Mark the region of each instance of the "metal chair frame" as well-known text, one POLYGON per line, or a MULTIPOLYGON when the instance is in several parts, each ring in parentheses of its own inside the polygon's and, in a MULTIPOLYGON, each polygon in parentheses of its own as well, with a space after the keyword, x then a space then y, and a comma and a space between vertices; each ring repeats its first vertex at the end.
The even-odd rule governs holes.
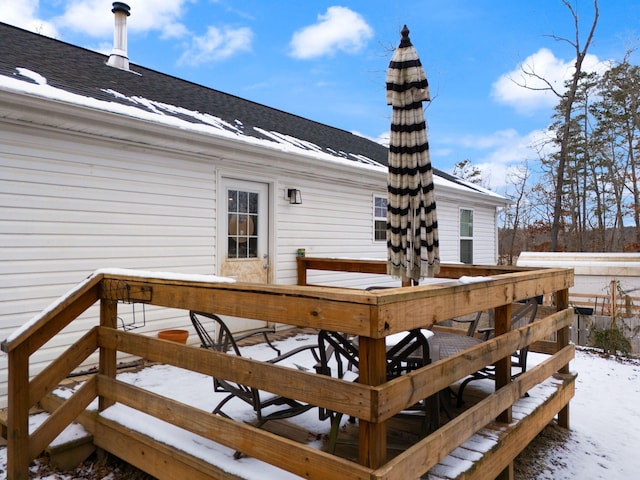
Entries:
MULTIPOLYGON (((538 303, 536 298, 530 298, 521 302, 511 316, 511 330, 515 329, 531 323, 535 320, 537 313, 538 303)), ((463 405, 463 394, 464 390, 469 383, 475 380, 488 379, 495 380, 495 367, 492 365, 473 373, 462 382, 457 393, 458 406, 463 405)), ((527 367, 528 345, 512 354, 512 367, 519 368, 519 372, 512 374, 511 378, 513 379, 526 372, 527 367)), ((478 330, 485 335, 484 341, 493 337, 494 329, 490 328, 478 330)))
MULTIPOLYGON (((321 330, 318 335, 319 354, 320 360, 316 366, 316 373, 325 375, 332 376, 332 367, 334 363, 337 378, 344 379, 346 372, 359 368, 359 354, 357 338, 353 339, 343 333, 325 330, 321 330)), ((409 331, 401 341, 387 349, 387 378, 391 379, 421 367, 430 363, 429 346, 428 341, 420 329, 409 331)), ((423 423, 423 432, 427 430, 430 423, 435 430, 439 424, 435 418, 438 413, 438 398, 436 394, 433 398, 427 399, 407 409, 424 411, 425 419, 423 423)), ((319 408, 319 420, 331 419, 331 427, 329 435, 328 451, 333 453, 336 447, 340 424, 343 414, 326 408, 319 408)), ((357 377, 352 381, 358 381, 357 377)), ((352 417, 350 421, 356 421, 352 417)))
MULTIPOLYGON (((238 345, 238 341, 257 335, 263 336, 267 343, 278 355, 268 360, 267 363, 276 364, 301 352, 310 351, 315 361, 320 361, 317 351, 317 345, 306 345, 292 350, 283 354, 272 344, 268 336, 272 329, 256 329, 234 335, 226 324, 217 314, 190 311, 190 318, 201 342, 201 347, 222 353, 232 354, 242 357, 241 349, 238 345), (215 325, 216 334, 212 336, 202 322, 203 317, 209 320, 215 325)), ((296 400, 276 395, 266 396, 258 389, 222 378, 217 376, 213 376, 214 391, 229 394, 213 409, 212 413, 221 415, 227 418, 232 418, 223 411, 223 407, 232 399, 236 398, 250 405, 256 414, 257 422, 255 426, 259 428, 268 421, 289 418, 304 413, 315 406, 303 403, 296 400), (277 405, 285 407, 265 415, 264 410, 268 407, 277 405)), ((239 459, 242 453, 236 452, 234 456, 239 459)))

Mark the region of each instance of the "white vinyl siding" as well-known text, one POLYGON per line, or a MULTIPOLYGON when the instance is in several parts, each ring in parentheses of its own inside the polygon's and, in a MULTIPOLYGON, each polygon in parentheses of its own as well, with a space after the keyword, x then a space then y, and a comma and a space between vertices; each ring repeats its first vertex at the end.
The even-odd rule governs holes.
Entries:
MULTIPOLYGON (((371 188, 348 186, 315 180, 308 180, 295 183, 302 190, 303 205, 290 205, 283 195, 276 195, 278 214, 276 240, 278 264, 276 283, 286 284, 295 283, 297 277, 295 256, 298 248, 305 248, 307 256, 354 258, 369 258, 386 259, 386 242, 374 241, 374 222, 372 222, 372 197, 371 188)), ((312 283, 323 283, 361 288, 381 280, 375 276, 367 276, 329 272, 319 272, 308 280, 312 283)))
MULTIPOLYGON (((175 167, 176 158, 143 149, 116 147, 80 136, 63 138, 51 133, 32 131, 26 137, 18 132, 0 132, 0 228, 1 236, 0 271, 3 278, 0 302, 0 340, 5 338, 97 269, 110 267, 209 274, 215 273, 214 237, 215 233, 215 170, 211 165, 182 158, 179 169, 175 167)), ((94 307, 79 320, 32 355, 32 374, 36 373, 97 321, 98 309, 94 307)), ((186 313, 148 307, 145 313, 146 327, 139 331, 151 334, 161 329, 186 327, 190 324, 186 313)), ((132 323, 132 305, 119 305, 119 313, 123 322, 132 323)), ((7 357, 0 354, 0 375, 7 378, 7 357)), ((5 407, 6 383, 0 384, 0 408, 5 407)), ((139 326, 143 320, 142 306, 136 304, 136 321, 139 326)))
MULTIPOLYGON (((386 242, 375 240, 372 217, 374 197, 386 197, 386 173, 354 170, 318 160, 318 166, 301 170, 299 159, 290 155, 274 162, 274 153, 265 150, 265 157, 236 147, 224 151, 193 143, 180 144, 170 135, 149 136, 123 128, 119 133, 131 138, 141 134, 140 142, 111 140, 96 136, 62 130, 5 122, 0 129, 0 267, 3 282, 0 297, 0 341, 98 269, 110 267, 216 275, 218 178, 236 178, 270 184, 270 259, 273 271, 270 281, 279 284, 296 284, 296 250, 305 247, 307 256, 377 259, 386 260, 386 242), (286 197, 286 188, 300 188, 304 203, 292 206, 286 197), (159 143, 165 145, 164 149, 151 147, 159 143)), ((441 255, 442 262, 458 262, 458 208, 474 208, 474 259, 476 263, 496 263, 495 204, 473 205, 473 197, 460 189, 436 189, 441 255)), ((32 356, 31 375, 36 374, 97 321, 99 308, 95 307, 32 356)), ((360 288, 372 285, 399 285, 398 280, 383 276, 323 272, 312 275, 309 282, 360 288)), ((185 328, 194 333, 185 312, 154 307, 145 311, 146 326, 137 332, 153 335, 164 328, 185 328)), ((0 352, 0 408, 6 406, 7 357, 0 352)), ((132 305, 119 305, 118 311, 124 323, 132 323, 132 305)), ((143 322, 142 307, 136 304, 136 324, 143 322)), ((84 365, 95 363, 94 355, 84 365)), ((197 341, 192 333, 189 342, 197 341)))

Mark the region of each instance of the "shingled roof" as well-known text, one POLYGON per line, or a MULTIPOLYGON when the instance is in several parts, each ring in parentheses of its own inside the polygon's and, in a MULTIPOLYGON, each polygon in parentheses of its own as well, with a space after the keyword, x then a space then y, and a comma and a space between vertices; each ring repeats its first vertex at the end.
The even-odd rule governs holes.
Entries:
MULTIPOLYGON (((33 78, 23 73, 24 69, 38 74, 45 78, 48 85, 69 92, 89 98, 122 104, 157 113, 158 108, 163 108, 162 115, 171 115, 193 123, 204 122, 196 115, 190 115, 183 112, 197 112, 221 119, 215 126, 237 133, 265 140, 272 140, 280 135, 295 140, 298 147, 322 152, 356 162, 387 165, 388 148, 383 145, 358 135, 232 95, 134 64, 130 64, 130 72, 106 65, 108 56, 0 22, 0 75, 35 83, 33 78)), ((435 175, 481 193, 486 191, 434 168, 435 175)))

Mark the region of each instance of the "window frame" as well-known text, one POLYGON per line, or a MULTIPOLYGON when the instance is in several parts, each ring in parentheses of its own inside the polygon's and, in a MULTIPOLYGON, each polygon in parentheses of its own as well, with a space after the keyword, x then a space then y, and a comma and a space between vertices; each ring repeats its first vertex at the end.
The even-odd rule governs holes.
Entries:
POLYGON ((458 222, 459 246, 459 261, 465 264, 473 264, 474 250, 474 209, 470 208, 460 207, 459 210, 458 222), (470 212, 470 222, 466 222, 467 226, 470 226, 470 235, 463 235, 463 212, 470 212), (464 249, 465 255, 469 249, 467 245, 463 250, 463 241, 466 245, 470 244, 470 258, 463 258, 463 251, 464 249))
POLYGON ((373 197, 372 214, 373 218, 372 227, 372 239, 374 243, 385 242, 385 244, 387 240, 386 236, 387 224, 387 204, 388 200, 386 195, 374 194, 373 197), (378 222, 383 222, 385 228, 381 230, 378 227, 378 222), (384 201, 384 208, 378 204, 378 200, 384 201), (378 234, 379 232, 383 233, 383 238, 378 238, 378 234), (383 211, 384 215, 383 216, 377 215, 383 211))

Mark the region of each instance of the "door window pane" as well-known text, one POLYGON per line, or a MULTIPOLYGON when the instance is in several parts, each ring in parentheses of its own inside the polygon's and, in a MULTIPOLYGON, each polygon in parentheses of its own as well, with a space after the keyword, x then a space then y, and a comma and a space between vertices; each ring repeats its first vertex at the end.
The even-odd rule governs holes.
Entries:
POLYGON ((249 192, 237 190, 228 190, 228 254, 229 258, 257 258, 258 254, 258 194, 253 192, 249 192))

